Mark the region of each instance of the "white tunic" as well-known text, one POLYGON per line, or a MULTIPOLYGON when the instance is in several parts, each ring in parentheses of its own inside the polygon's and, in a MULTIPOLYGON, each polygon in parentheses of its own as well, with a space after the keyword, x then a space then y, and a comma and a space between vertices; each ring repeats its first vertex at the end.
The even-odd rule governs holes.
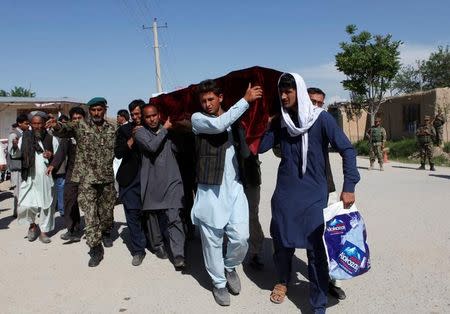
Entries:
MULTIPOLYGON (((35 153, 35 166, 33 172, 28 176, 26 181, 22 181, 21 186, 20 184, 18 219, 19 223, 33 223, 38 212, 40 216, 40 227, 43 232, 48 232, 54 228, 54 219, 53 215, 54 211, 54 184, 52 176, 47 176, 45 172, 49 164, 48 159, 45 159, 42 154, 35 153)), ((53 152, 56 152, 58 145, 57 139, 53 136, 53 152)), ((19 150, 21 149, 22 141, 22 136, 19 140, 18 145, 19 150)), ((37 143, 44 149, 42 142, 40 141, 37 143)))
MULTIPOLYGON (((238 164, 234 145, 231 145, 226 149, 224 171, 221 185, 198 184, 191 216, 193 223, 197 225, 201 223, 217 229, 222 229, 229 223, 236 224, 248 222, 248 203, 243 188, 238 176, 238 164)), ((231 132, 231 126, 247 109, 249 105, 243 98, 226 112, 218 117, 210 117, 200 113, 193 113, 191 120, 194 134, 217 134, 228 131, 228 140, 232 143, 233 139, 231 132)))

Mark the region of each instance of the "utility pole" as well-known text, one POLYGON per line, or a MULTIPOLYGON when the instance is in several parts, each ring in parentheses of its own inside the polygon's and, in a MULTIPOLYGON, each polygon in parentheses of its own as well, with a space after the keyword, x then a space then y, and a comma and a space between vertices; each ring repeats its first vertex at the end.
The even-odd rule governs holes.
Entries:
MULTIPOLYGON (((167 28, 167 24, 166 22, 164 26, 158 26, 157 24, 157 20, 155 17, 151 28, 153 33, 154 41, 154 46, 153 44, 154 50, 155 59, 156 77, 156 83, 157 91, 158 93, 162 93, 162 85, 161 72, 160 63, 159 50, 158 33, 157 29, 160 28, 167 28)), ((145 27, 143 24, 143 29, 150 29, 150 27, 145 27)))

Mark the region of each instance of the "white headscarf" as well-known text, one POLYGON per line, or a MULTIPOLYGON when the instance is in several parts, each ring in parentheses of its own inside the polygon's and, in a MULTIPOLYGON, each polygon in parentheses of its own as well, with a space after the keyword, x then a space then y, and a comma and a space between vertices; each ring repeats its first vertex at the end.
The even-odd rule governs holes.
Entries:
MULTIPOLYGON (((296 73, 288 73, 293 76, 296 82, 298 110, 298 117, 299 127, 295 126, 287 110, 283 106, 281 99, 281 93, 280 96, 282 118, 282 127, 286 127, 289 134, 294 137, 297 136, 302 135, 302 174, 305 174, 307 165, 308 137, 308 130, 314 123, 323 109, 313 105, 309 97, 305 83, 302 77, 296 73)), ((281 75, 278 83, 280 83, 281 75)), ((283 75, 287 73, 283 73, 283 75)))

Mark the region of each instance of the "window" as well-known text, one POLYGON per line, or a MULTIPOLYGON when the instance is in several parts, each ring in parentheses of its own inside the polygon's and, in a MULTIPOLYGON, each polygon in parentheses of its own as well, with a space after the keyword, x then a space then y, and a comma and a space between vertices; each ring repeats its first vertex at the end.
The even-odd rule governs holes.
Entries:
POLYGON ((418 126, 419 126, 420 120, 420 104, 406 104, 404 105, 403 106, 403 125, 404 131, 408 132, 409 133, 415 133, 418 126))

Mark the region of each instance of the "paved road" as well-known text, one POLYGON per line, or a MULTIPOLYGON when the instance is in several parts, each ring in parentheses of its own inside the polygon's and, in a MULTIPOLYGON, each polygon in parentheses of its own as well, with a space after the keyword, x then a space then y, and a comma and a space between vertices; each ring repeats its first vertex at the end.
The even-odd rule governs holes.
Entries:
MULTIPOLYGON (((53 242, 47 246, 37 241, 30 244, 25 238, 27 227, 16 223, 11 217, 11 199, 5 191, 0 196, 0 295, 1 313, 157 313, 272 313, 276 311, 283 313, 308 312, 308 288, 306 274, 306 257, 302 250, 297 250, 293 265, 294 286, 290 288, 287 300, 281 305, 271 304, 268 298, 275 279, 271 256, 271 242, 268 230, 270 219, 270 198, 275 184, 278 161, 269 153, 261 157, 263 164, 263 181, 261 205, 261 221, 266 234, 265 245, 265 270, 258 272, 242 266, 239 270, 243 286, 242 294, 232 298, 232 305, 224 309, 215 304, 210 291, 210 281, 204 269, 199 239, 192 242, 188 248, 190 274, 175 272, 170 262, 159 260, 149 253, 140 268, 131 266, 131 258, 125 242, 128 235, 122 208, 118 205, 115 210, 117 238, 112 249, 106 249, 104 260, 98 268, 87 268, 88 250, 84 242, 64 246, 59 238, 61 229, 52 237, 53 242)), ((357 188, 357 203, 366 221, 372 256, 372 270, 364 276, 343 283, 349 298, 341 302, 330 299, 328 313, 450 313, 450 168, 438 168, 436 172, 414 170, 414 165, 387 163, 385 172, 367 171, 367 159, 358 159, 362 179, 357 188)), ((338 188, 342 184, 339 156, 332 153, 332 166, 338 188)), ((57 216, 57 227, 62 228, 62 219, 57 216)))

